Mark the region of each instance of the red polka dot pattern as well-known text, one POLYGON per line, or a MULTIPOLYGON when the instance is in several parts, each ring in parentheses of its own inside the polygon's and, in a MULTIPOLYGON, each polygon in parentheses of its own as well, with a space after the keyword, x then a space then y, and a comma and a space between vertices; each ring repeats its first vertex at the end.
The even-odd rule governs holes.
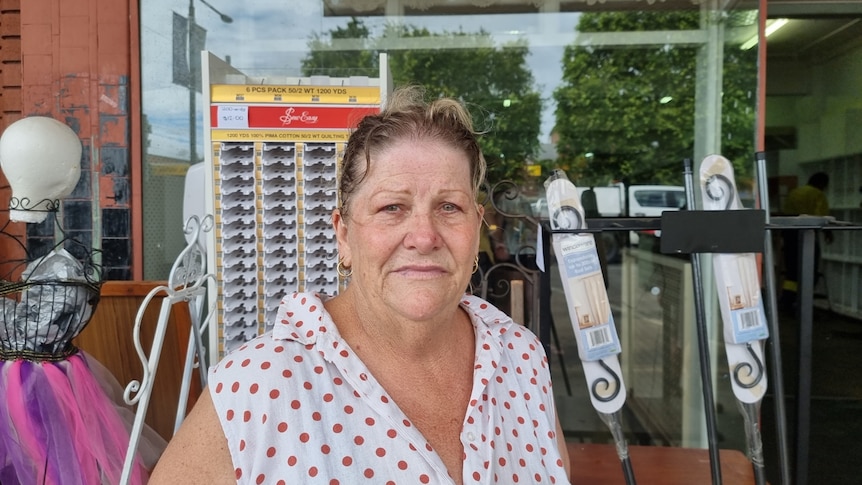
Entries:
MULTIPOLYGON (((453 483, 438 455, 390 397, 338 333, 318 294, 299 293, 286 297, 279 309, 275 328, 232 353, 210 369, 209 389, 228 442, 238 484, 284 483, 323 484, 339 483, 444 484, 453 483), (303 322, 321 322, 317 329, 299 332, 303 322)), ((546 357, 535 335, 483 300, 467 295, 461 305, 472 317, 476 333, 474 384, 461 435, 464 452, 463 483, 568 483, 557 448, 552 387, 546 357)))

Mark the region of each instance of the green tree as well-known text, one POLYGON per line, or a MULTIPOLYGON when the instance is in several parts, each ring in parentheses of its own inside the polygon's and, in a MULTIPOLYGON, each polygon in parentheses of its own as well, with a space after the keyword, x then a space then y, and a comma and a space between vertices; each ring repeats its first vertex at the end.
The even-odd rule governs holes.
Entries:
POLYGON ((363 76, 376 77, 378 73, 378 56, 376 52, 368 47, 370 43, 370 31, 360 19, 352 18, 345 27, 337 27, 325 34, 313 33, 307 44, 311 52, 302 60, 302 70, 304 75, 328 75, 334 77, 363 76), (360 49, 348 51, 338 51, 332 49, 333 41, 346 40, 356 44, 360 49))
MULTIPOLYGON (((633 48, 578 46, 566 46, 563 62, 563 82, 553 95, 557 102, 556 127, 561 165, 575 178, 582 178, 592 183, 602 183, 612 179, 621 179, 629 183, 661 183, 680 184, 681 160, 693 155, 697 50, 693 47, 671 46, 640 46, 633 48)), ((756 52, 725 49, 723 99, 722 154, 734 163, 737 175, 751 174, 754 135, 754 91, 756 84, 756 52)), ((579 20, 578 32, 694 30, 699 28, 699 11, 684 12, 618 12, 584 13, 579 20)))
POLYGON ((388 52, 390 69, 395 85, 419 84, 425 87, 428 97, 451 96, 462 100, 472 113, 478 129, 483 133, 480 143, 489 165, 488 180, 494 182, 505 179, 523 180, 523 165, 538 152, 542 101, 526 62, 529 47, 522 41, 497 46, 487 32, 467 33, 462 31, 437 33, 413 26, 388 24, 379 37, 374 38, 362 21, 353 18, 345 28, 338 28, 325 35, 315 34, 309 42, 310 52, 302 61, 304 75, 323 74, 337 77, 351 75, 361 72, 377 77, 379 52, 388 52), (425 39, 434 37, 454 47, 437 49, 395 49, 387 51, 380 47, 399 39, 425 39), (334 39, 352 39, 361 45, 361 50, 333 50, 334 39))

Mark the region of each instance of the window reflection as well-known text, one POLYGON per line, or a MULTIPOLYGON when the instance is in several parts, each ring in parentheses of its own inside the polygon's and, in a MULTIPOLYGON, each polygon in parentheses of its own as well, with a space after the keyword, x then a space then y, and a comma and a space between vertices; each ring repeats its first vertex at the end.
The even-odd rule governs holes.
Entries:
MULTIPOLYGON (((185 242, 182 232, 183 177, 187 168, 215 149, 203 145, 203 107, 207 105, 194 84, 207 78, 188 51, 203 47, 263 84, 289 84, 291 78, 310 76, 378 76, 378 53, 387 52, 395 84, 420 83, 432 94, 463 98, 486 133, 481 142, 489 164, 489 183, 511 178, 523 188, 523 212, 541 198, 541 184, 552 168, 562 168, 579 185, 601 187, 614 183, 682 186, 682 160, 719 152, 732 161, 741 185, 751 178, 756 80, 756 51, 738 49, 755 31, 756 11, 703 12, 692 2, 561 2, 324 0, 249 0, 241 5, 223 0, 154 0, 141 3, 142 104, 145 120, 143 137, 144 279, 164 279, 185 242), (192 71, 185 77, 175 75, 178 65, 192 71)), ((624 346, 628 349, 625 381, 638 387, 630 400, 632 442, 691 446, 703 443, 696 376, 691 379, 689 362, 683 360, 690 337, 689 274, 684 261, 657 255, 655 235, 643 235, 637 247, 628 247, 621 261, 608 266, 609 294, 624 346)), ((579 364, 565 308, 556 301, 554 318, 559 340, 551 357, 556 378, 571 381, 571 396, 562 384, 555 387, 565 428, 573 439, 610 440, 605 427, 594 415, 579 377, 579 364)), ((535 228, 520 223, 508 236, 515 247, 535 243, 535 228)), ((737 420, 729 384, 721 377, 716 385, 728 420, 737 420)), ((744 449, 743 428, 731 424, 720 446, 744 449)), ((254 229, 244 212, 231 221, 242 239, 254 229)), ((242 260, 231 266, 232 277, 245 282, 247 267, 242 260)), ((289 200, 271 199, 266 208, 289 207, 289 200)), ((550 287, 557 301, 563 295, 557 281, 550 287)), ((680 208, 685 200, 662 200, 669 207, 680 208)), ((237 180, 237 197, 242 195, 243 180, 237 180)), ((236 312, 253 311, 237 303, 236 312)))

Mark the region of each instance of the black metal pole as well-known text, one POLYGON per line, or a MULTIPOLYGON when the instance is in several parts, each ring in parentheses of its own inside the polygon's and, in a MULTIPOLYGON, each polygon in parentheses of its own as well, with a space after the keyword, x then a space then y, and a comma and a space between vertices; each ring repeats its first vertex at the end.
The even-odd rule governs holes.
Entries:
POLYGON ((760 414, 760 402, 748 403, 737 400, 738 406, 743 416, 747 443, 748 456, 752 464, 753 473, 756 485, 767 485, 763 453, 763 447, 760 432, 759 420, 760 414))
POLYGON ((203 4, 209 8, 218 15, 219 15, 222 22, 227 23, 233 23, 233 18, 228 15, 223 13, 205 0, 198 0, 203 4))
POLYGON ((630 457, 628 457, 622 461, 622 465, 624 477, 627 485, 636 485, 637 482, 634 473, 630 457))
POLYGON ((774 269, 774 254, 771 231, 768 227, 770 223, 770 207, 766 169, 766 156, 764 152, 757 152, 755 156, 760 206, 765 212, 765 221, 767 228, 765 232, 763 269, 765 288, 764 292, 768 310, 768 316, 770 331, 770 337, 767 342, 770 359, 771 381, 774 397, 775 426, 777 434, 780 484, 791 485, 785 400, 777 300, 777 290, 774 269))
MULTIPOLYGON (((572 391, 570 382, 568 376, 567 369, 564 357, 564 353, 561 344, 552 315, 549 315, 548 321, 553 339, 553 345, 557 346, 558 352, 557 356, 560 362, 560 366, 563 379, 567 394, 567 396, 572 396, 572 391)), ((550 288, 547 288, 546 292, 550 295, 550 288)), ((549 355, 548 359, 550 368, 551 361, 549 355)))
POLYGON ((796 445, 796 485, 807 485, 809 457, 810 422, 810 405, 812 374, 811 368, 812 360, 812 320, 815 244, 816 233, 814 229, 808 228, 800 231, 800 273, 798 293, 799 311, 799 372, 796 445))
MULTIPOLYGON (((617 453, 620 460, 623 473, 625 479, 626 485, 638 485, 635 476, 624 433, 622 427, 622 420, 621 413, 619 410, 611 413, 606 413, 598 412, 599 416, 608 427, 613 437, 617 453)), ((622 384, 618 380, 617 385, 622 384)))
MULTIPOLYGON (((712 373, 709 358, 709 342, 706 324, 703 284, 699 253, 691 253, 691 261, 693 277, 696 321, 702 390, 706 420, 707 436, 713 485, 722 483, 721 476, 720 460, 717 439, 717 428, 714 404, 714 397, 711 382, 712 373)), ((691 159, 686 159, 684 173, 687 207, 691 209, 695 208, 692 168, 692 163, 691 159)))

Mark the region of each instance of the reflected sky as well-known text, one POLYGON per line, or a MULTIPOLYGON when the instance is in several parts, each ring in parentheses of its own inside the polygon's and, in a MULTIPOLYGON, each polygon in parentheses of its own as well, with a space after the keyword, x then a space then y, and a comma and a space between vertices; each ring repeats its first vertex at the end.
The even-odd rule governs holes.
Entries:
MULTIPOLYGON (((194 0, 195 22, 207 31, 206 48, 215 55, 230 62, 237 69, 251 76, 301 76, 301 61, 308 52, 308 41, 314 33, 323 34, 335 28, 347 26, 350 17, 324 17, 321 0, 250 0, 241 4, 226 0, 207 0, 209 4, 233 19, 232 23, 224 23, 218 14, 199 0, 194 0)), ((553 14, 513 14, 441 16, 367 17, 363 19, 372 36, 380 35, 386 22, 399 21, 435 32, 453 31, 476 32, 490 32, 498 45, 525 37, 531 46, 527 62, 533 73, 534 81, 544 100, 540 141, 546 144, 554 123, 554 105, 552 95, 562 76, 561 60, 566 40, 572 38, 579 13, 557 13, 553 14)), ((188 157, 189 101, 188 89, 172 82, 172 17, 174 12, 187 18, 189 12, 189 1, 149 0, 141 3, 141 38, 143 111, 152 126, 148 153, 179 159, 188 157)), ((199 135, 198 154, 203 153, 203 143, 199 135)), ((196 102, 200 113, 201 98, 198 94, 196 102)), ((202 119, 198 116, 199 133, 202 119)))

